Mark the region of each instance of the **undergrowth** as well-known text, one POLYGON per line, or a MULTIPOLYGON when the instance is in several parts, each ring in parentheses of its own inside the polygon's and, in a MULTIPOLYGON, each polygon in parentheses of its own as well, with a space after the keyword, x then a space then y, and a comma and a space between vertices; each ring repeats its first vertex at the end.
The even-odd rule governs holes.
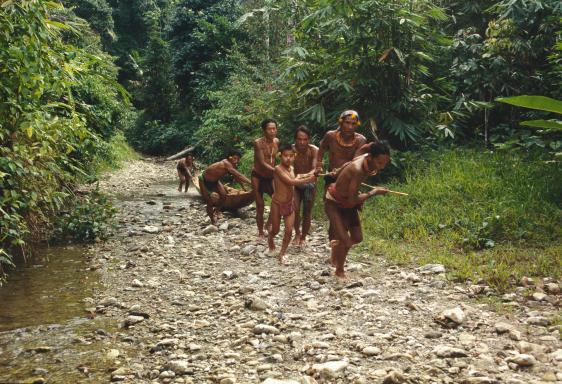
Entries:
POLYGON ((403 157, 401 162, 406 165, 401 179, 390 183, 389 188, 409 193, 409 197, 390 196, 373 198, 366 204, 362 214, 365 237, 364 245, 372 251, 383 252, 392 263, 442 263, 448 268, 451 277, 459 280, 481 278, 500 290, 506 290, 512 281, 523 275, 548 276, 560 277, 562 267, 562 211, 561 207, 562 185, 562 169, 555 163, 544 162, 538 157, 511 152, 498 152, 458 149, 418 153, 415 158, 403 157))

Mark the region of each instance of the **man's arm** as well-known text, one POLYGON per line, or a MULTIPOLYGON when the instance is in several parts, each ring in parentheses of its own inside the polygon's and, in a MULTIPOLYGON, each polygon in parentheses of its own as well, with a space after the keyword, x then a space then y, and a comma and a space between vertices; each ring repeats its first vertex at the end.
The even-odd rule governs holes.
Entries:
POLYGON ((256 161, 263 167, 273 172, 274 171, 274 167, 266 163, 264 157, 263 152, 258 143, 258 141, 254 141, 254 150, 256 157, 256 161))
POLYGON ((242 184, 242 183, 251 184, 251 181, 237 170, 227 159, 225 162, 226 169, 235 179, 235 180, 242 184))
POLYGON ((297 186, 306 184, 310 182, 315 182, 316 178, 313 174, 309 174, 307 177, 299 178, 293 178, 287 175, 287 173, 283 171, 276 167, 275 172, 276 174, 280 179, 283 184, 291 186, 297 186))
POLYGON ((315 146, 313 145, 311 146, 312 150, 312 170, 316 170, 318 162, 318 157, 319 148, 315 146))
POLYGON ((325 152, 329 149, 330 134, 331 133, 327 132, 321 141, 318 148, 316 158, 316 164, 315 169, 317 174, 321 172, 323 163, 323 157, 325 152))

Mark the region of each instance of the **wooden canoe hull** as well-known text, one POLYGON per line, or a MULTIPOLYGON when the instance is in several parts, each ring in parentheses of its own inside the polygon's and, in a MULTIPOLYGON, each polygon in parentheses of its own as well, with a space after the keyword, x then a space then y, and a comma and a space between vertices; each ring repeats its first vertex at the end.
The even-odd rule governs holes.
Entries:
MULTIPOLYGON (((251 204, 254 200, 254 196, 253 191, 244 191, 229 187, 224 187, 227 191, 224 201, 222 201, 219 208, 227 210, 236 210, 242 208, 251 204)), ((201 188, 199 184, 199 177, 193 177, 192 182, 195 187, 202 197, 207 202, 205 195, 201 192, 201 188)))

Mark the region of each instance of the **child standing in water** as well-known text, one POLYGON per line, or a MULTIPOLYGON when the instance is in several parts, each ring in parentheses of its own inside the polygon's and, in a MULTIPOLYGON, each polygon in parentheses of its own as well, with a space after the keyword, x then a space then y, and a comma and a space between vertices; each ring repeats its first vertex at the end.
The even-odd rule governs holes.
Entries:
POLYGON ((295 152, 291 144, 281 146, 281 164, 275 167, 273 178, 274 188, 274 192, 272 198, 270 213, 271 221, 271 225, 268 232, 268 240, 269 250, 271 253, 275 251, 274 237, 279 233, 281 217, 283 217, 285 226, 283 239, 281 249, 278 255, 279 264, 286 264, 285 254, 291 239, 295 218, 295 214, 294 187, 300 185, 317 181, 313 171, 296 177, 293 168, 293 164, 295 157, 295 152))

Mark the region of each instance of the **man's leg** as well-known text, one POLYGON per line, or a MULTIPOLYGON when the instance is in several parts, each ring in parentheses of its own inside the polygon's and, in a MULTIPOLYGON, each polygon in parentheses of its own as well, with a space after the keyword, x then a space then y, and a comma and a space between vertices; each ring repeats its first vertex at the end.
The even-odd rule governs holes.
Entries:
POLYGON ((344 264, 345 258, 349 249, 353 243, 348 233, 348 229, 345 218, 342 213, 342 212, 335 203, 328 199, 325 200, 325 210, 329 220, 332 231, 332 236, 330 241, 331 251, 331 256, 330 263, 338 270, 340 275, 343 273, 343 269, 342 258, 344 264))
POLYGON ((300 213, 301 201, 305 203, 303 198, 302 197, 301 192, 298 188, 294 188, 294 200, 295 204, 294 221, 295 237, 293 243, 294 244, 299 244, 301 240, 300 217, 300 213))
POLYGON ((211 221, 211 224, 216 225, 217 221, 215 213, 215 209, 211 201, 209 200, 206 205, 206 210, 207 214, 211 221))
POLYGON ((178 191, 181 192, 182 190, 183 185, 186 181, 186 179, 184 175, 180 172, 178 170, 179 181, 180 179, 179 184, 178 191))
POLYGON ((311 225, 312 211, 315 199, 316 190, 314 189, 312 193, 311 200, 309 201, 304 200, 303 205, 303 213, 302 232, 300 241, 300 245, 304 244, 306 240, 306 237, 309 233, 311 225))
POLYGON ((280 210, 278 204, 272 202, 270 209, 270 218, 271 224, 268 230, 268 245, 270 253, 275 250, 274 237, 279 233, 280 225, 280 210))
POLYGON ((278 257, 281 264, 285 264, 285 260, 284 256, 291 240, 293 228, 295 220, 295 212, 293 212, 289 216, 284 217, 284 224, 285 224, 283 240, 281 249, 278 257))
MULTIPOLYGON (((252 176, 251 183, 252 181, 252 186, 254 193, 256 205, 256 222, 258 230, 258 237, 262 240, 264 237, 263 229, 264 221, 263 217, 264 213, 264 204, 263 195, 260 191, 260 180, 256 177, 252 176)), ((271 213, 270 216, 271 219, 271 213)))

